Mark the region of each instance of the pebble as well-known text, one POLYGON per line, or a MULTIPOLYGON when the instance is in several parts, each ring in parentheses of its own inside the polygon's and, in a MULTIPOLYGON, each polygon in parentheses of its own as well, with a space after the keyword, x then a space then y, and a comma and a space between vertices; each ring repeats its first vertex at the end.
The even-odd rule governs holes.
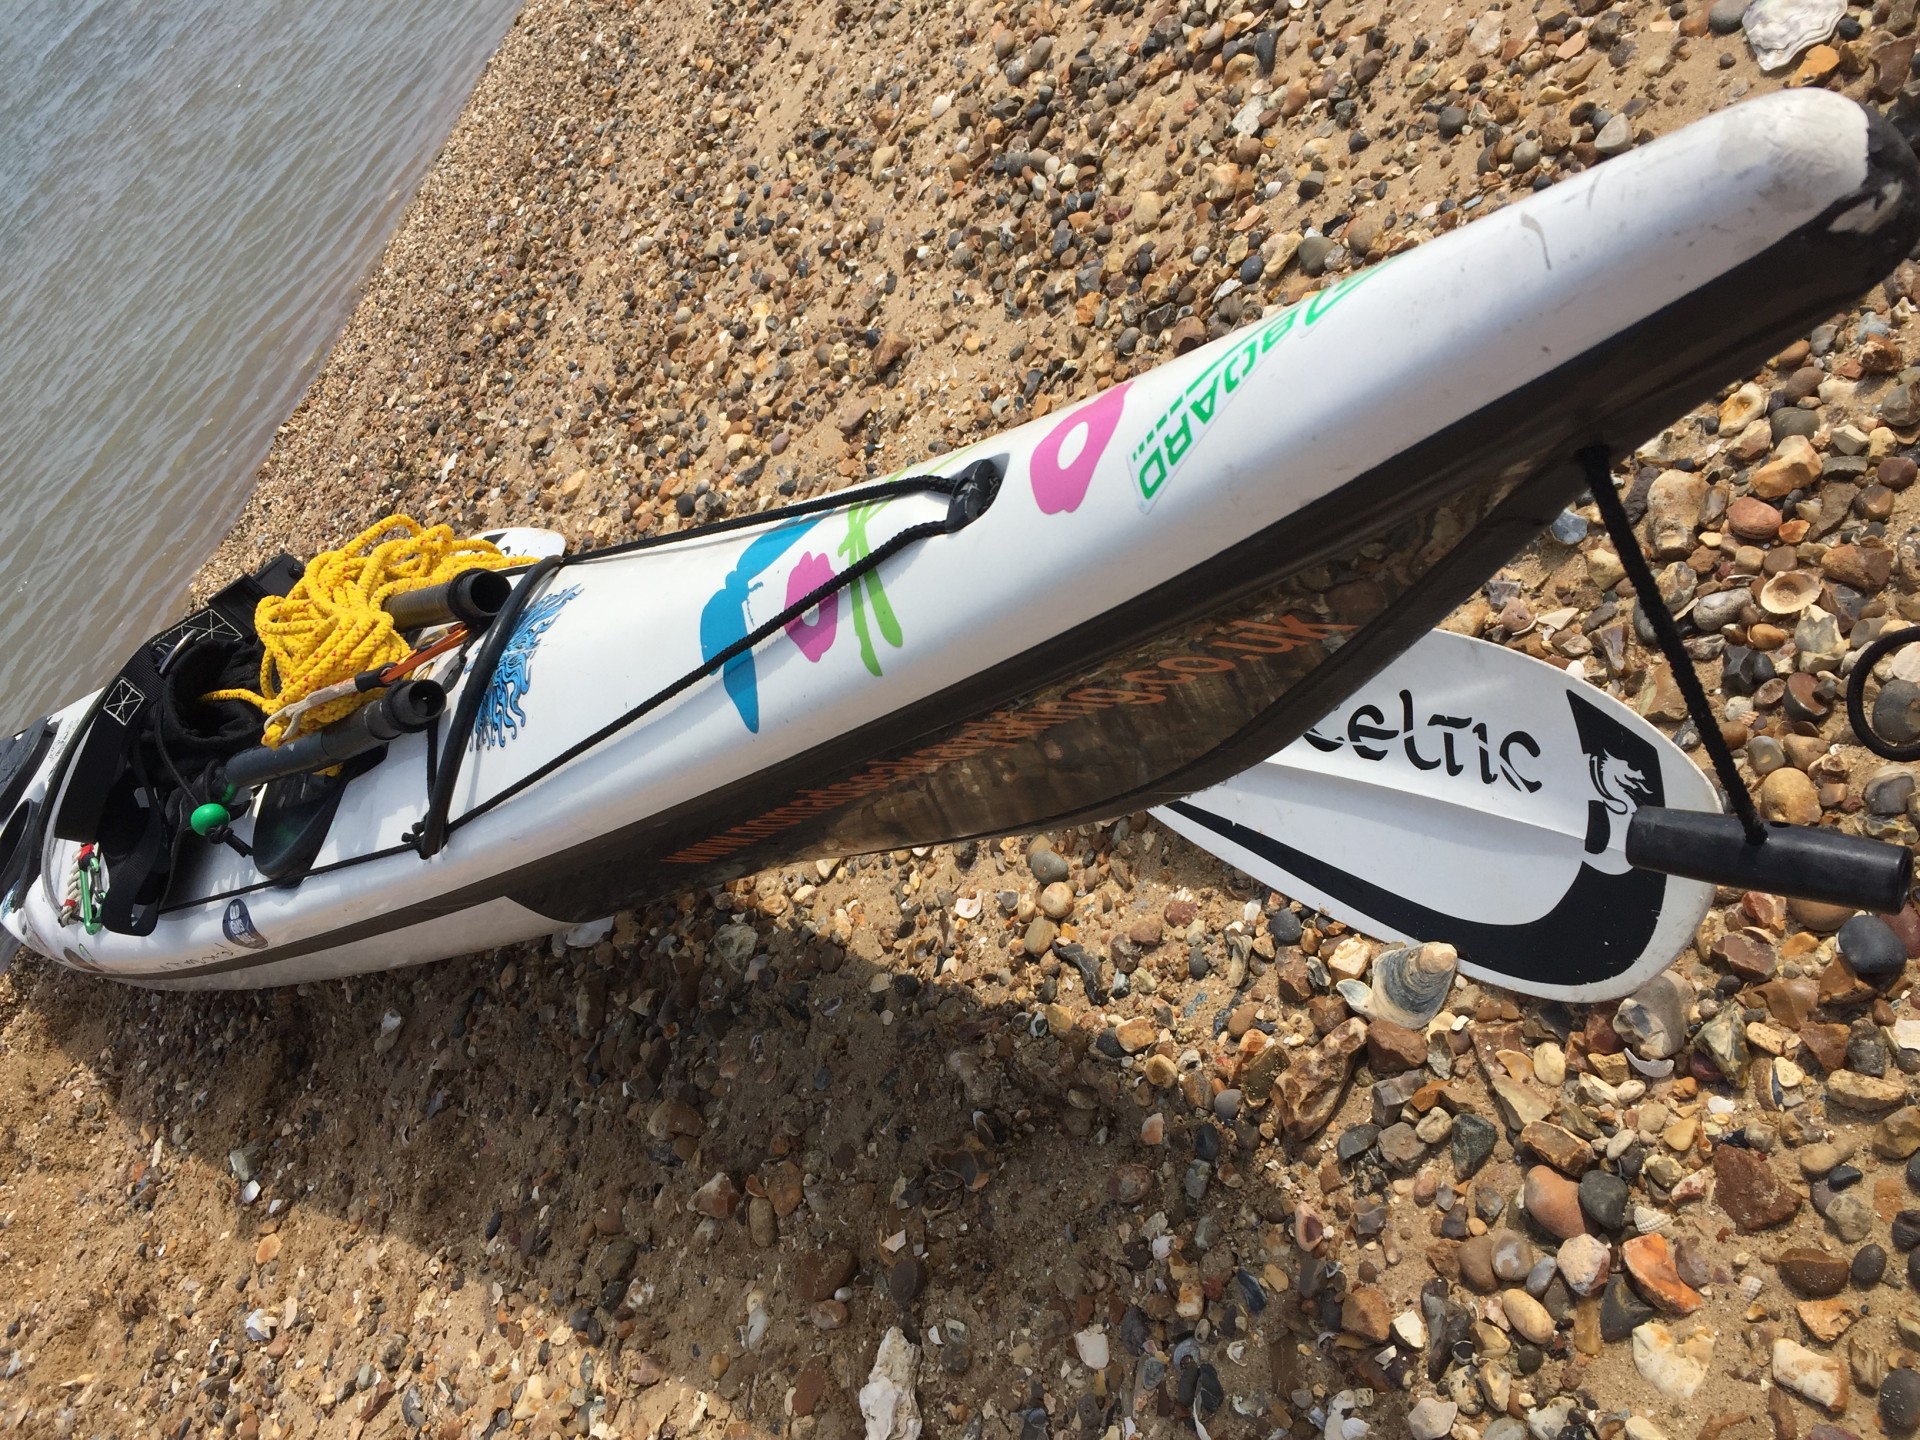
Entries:
POLYGON ((1386 1341, 1390 1333, 1391 1311, 1385 1296, 1377 1287, 1361 1286, 1349 1292, 1342 1303, 1340 1311, 1342 1329, 1370 1342, 1379 1343, 1386 1341))
POLYGON ((1708 20, 1709 28, 1713 34, 1722 36, 1734 34, 1740 31, 1748 0, 1715 0, 1709 9, 1708 20))
POLYGON ((1459 1409, 1458 1403, 1427 1395, 1413 1404, 1407 1412, 1407 1427, 1412 1440, 1441 1440, 1451 1434, 1459 1409))
POLYGON ((1669 972, 1663 972, 1620 1003, 1613 1018, 1613 1028, 1627 1046, 1643 1059, 1656 1060, 1670 1057, 1678 1053, 1686 1039, 1686 1009, 1689 999, 1681 980, 1669 972))
POLYGON ((1763 1156, 1737 1146, 1723 1144, 1714 1148, 1712 1166, 1715 1178, 1714 1201, 1745 1234, 1779 1225, 1792 1217, 1802 1205, 1801 1197, 1779 1180, 1763 1156))
POLYGON ((1631 148, 1633 137, 1631 123, 1624 113, 1618 113, 1611 118, 1595 137, 1594 147, 1602 157, 1609 157, 1620 154, 1631 148))
POLYGON ((1683 1403, 1689 1400, 1706 1380, 1711 1362, 1714 1343, 1712 1330, 1701 1329, 1679 1336, 1664 1323, 1650 1321, 1632 1330, 1634 1362, 1641 1376, 1667 1399, 1683 1403))
POLYGON ((1639 1293, 1659 1310, 1669 1314, 1682 1316, 1690 1314, 1703 1303, 1703 1297, 1682 1279, 1676 1268, 1671 1250, 1664 1234, 1638 1235, 1621 1245, 1621 1260, 1639 1293))
POLYGON ((1331 1030, 1318 1044, 1297 1056, 1275 1084, 1272 1097, 1279 1119, 1289 1138, 1302 1142, 1321 1131, 1334 1115, 1365 1040, 1366 1024, 1354 1017, 1331 1030))
POLYGON ((1522 1289, 1506 1289, 1500 1296, 1502 1308, 1514 1332, 1535 1344, 1544 1345, 1550 1341, 1556 1328, 1553 1317, 1541 1303, 1522 1289))
POLYGON ((1560 1247, 1555 1258, 1558 1271, 1575 1295, 1584 1297, 1597 1293, 1608 1281, 1610 1269, 1610 1250, 1606 1243, 1592 1236, 1583 1234, 1566 1240, 1560 1247))
POLYGON ((1490 1233, 1471 1237, 1463 1241, 1456 1255, 1462 1280, 1470 1289, 1482 1294, 1492 1293, 1498 1286, 1500 1278, 1495 1271, 1493 1263, 1493 1237, 1490 1233))
POLYGON ((1042 913, 1051 920, 1058 921, 1068 918, 1073 912, 1075 899, 1072 887, 1063 881, 1056 881, 1045 886, 1040 895, 1038 903, 1042 913))
POLYGON ((1805 826, 1815 824, 1820 817, 1821 809, 1817 788, 1805 773, 1789 766, 1771 772, 1762 780, 1757 797, 1758 807, 1763 817, 1771 822, 1805 826))
POLYGON ((1563 1240, 1584 1232, 1585 1227, 1576 1184, 1548 1167, 1535 1165, 1526 1172, 1523 1194, 1523 1204, 1529 1215, 1550 1233, 1563 1240))
POLYGON ((1839 929, 1837 939, 1840 950, 1855 973, 1879 987, 1904 971, 1907 958, 1904 944, 1882 918, 1869 914, 1859 914, 1846 921, 1839 929))
POLYGON ((1581 1177, 1577 1192, 1580 1209, 1608 1234, 1619 1234, 1624 1227, 1630 1192, 1626 1182, 1616 1175, 1606 1171, 1594 1170, 1581 1177))
POLYGON ((1456 1177, 1462 1180, 1472 1177, 1493 1153, 1499 1134, 1497 1128, 1481 1116, 1468 1112, 1456 1116, 1450 1134, 1450 1151, 1456 1177))
POLYGON ((1905 813, 1914 796, 1915 782, 1912 772, 1903 766, 1885 766, 1874 772, 1862 785, 1862 800, 1868 813, 1880 816, 1893 816, 1905 813))
POLYGON ((1871 1231, 1875 1217, 1871 1206, 1855 1192, 1850 1191, 1834 1197, 1826 1209, 1824 1218, 1838 1239, 1847 1244, 1856 1244, 1863 1240, 1871 1231))
POLYGON ((1809 1298, 1824 1298, 1839 1294, 1846 1286, 1848 1279, 1848 1265, 1844 1258, 1828 1250, 1805 1247, 1793 1247, 1781 1253, 1774 1264, 1784 1281, 1800 1294, 1809 1298))
POLYGON ((1511 1284, 1524 1280, 1533 1267, 1536 1257, 1533 1245, 1522 1235, 1510 1229, 1494 1233, 1491 1257, 1492 1271, 1499 1280, 1511 1284))
POLYGON ((1904 1209, 1896 1213, 1890 1225, 1890 1237, 1895 1248, 1903 1252, 1910 1251, 1920 1245, 1920 1210, 1904 1209))
POLYGON ((1881 1383, 1877 1403, 1877 1415, 1885 1430, 1897 1435, 1911 1433, 1920 1423, 1920 1372, 1904 1368, 1890 1370, 1881 1383))
POLYGON ((1850 1394, 1850 1382, 1846 1365, 1837 1357, 1815 1351, 1783 1337, 1772 1342, 1771 1371, 1774 1380, 1804 1398, 1836 1415, 1845 1410, 1850 1394))
POLYGON ((1920 739, 1920 684, 1896 677, 1882 685, 1873 703, 1870 719, 1871 728, 1884 740, 1894 744, 1910 744, 1920 739))
POLYGON ((1068 861, 1049 847, 1037 847, 1029 852, 1028 866, 1035 880, 1042 886, 1065 882, 1070 874, 1068 861))
POLYGON ((1879 1284, 1886 1271, 1889 1257, 1885 1248, 1877 1244, 1867 1244, 1855 1253, 1849 1267, 1849 1276, 1855 1286, 1865 1289, 1879 1284))
POLYGON ((1637 1327, 1655 1318, 1656 1311, 1635 1293, 1623 1275, 1615 1274, 1607 1282, 1603 1291, 1599 1321, 1603 1340, 1612 1343, 1627 1339, 1637 1327))
POLYGON ((1106 1369, 1110 1359, 1109 1344, 1104 1329, 1094 1327, 1074 1333, 1074 1344, 1081 1363, 1091 1370, 1102 1371, 1106 1369))

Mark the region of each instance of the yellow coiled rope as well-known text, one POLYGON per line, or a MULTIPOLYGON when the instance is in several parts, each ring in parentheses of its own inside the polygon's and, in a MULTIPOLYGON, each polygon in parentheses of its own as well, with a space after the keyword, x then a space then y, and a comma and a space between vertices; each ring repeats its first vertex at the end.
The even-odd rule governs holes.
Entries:
POLYGON ((262 742, 277 746, 295 730, 315 730, 340 720, 374 697, 375 691, 351 691, 303 709, 295 709, 316 692, 406 659, 411 650, 382 606, 391 596, 449 581, 463 569, 499 568, 516 563, 486 540, 457 537, 448 525, 424 528, 407 516, 395 515, 383 519, 340 549, 322 552, 308 561, 303 575, 286 597, 265 597, 256 608, 255 627, 264 648, 259 693, 241 689, 215 690, 203 699, 244 701, 268 714, 262 742))

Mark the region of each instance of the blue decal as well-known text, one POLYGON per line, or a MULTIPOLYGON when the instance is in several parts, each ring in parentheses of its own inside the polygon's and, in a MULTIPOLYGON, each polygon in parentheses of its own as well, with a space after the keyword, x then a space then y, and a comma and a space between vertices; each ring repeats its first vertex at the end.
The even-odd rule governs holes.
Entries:
POLYGON ((475 728, 475 748, 505 747, 527 720, 520 700, 531 690, 530 661, 542 635, 552 626, 560 610, 579 593, 578 585, 543 597, 527 606, 503 650, 483 700, 475 728))
MULTIPOLYGON (((757 538, 747 546, 719 589, 706 604, 701 614, 700 636, 703 658, 709 661, 748 635, 747 606, 749 595, 759 587, 756 578, 818 523, 817 519, 792 522, 757 538)), ((757 733, 759 726, 757 679, 751 650, 729 659, 721 670, 724 685, 749 733, 757 733)))

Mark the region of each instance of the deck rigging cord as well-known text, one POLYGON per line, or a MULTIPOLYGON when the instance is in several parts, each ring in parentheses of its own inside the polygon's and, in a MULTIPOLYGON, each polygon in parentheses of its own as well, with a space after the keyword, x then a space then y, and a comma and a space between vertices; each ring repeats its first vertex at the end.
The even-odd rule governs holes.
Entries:
POLYGON ((1621 563, 1685 701, 1687 710, 1750 846, 1765 844, 1768 833, 1711 709, 1707 696, 1640 544, 1612 478, 1607 451, 1594 446, 1577 454, 1593 499, 1621 563))
POLYGON ((949 476, 909 476, 709 526, 692 533, 707 536, 752 525, 765 526, 819 512, 916 493, 946 495, 950 502, 945 516, 906 527, 706 660, 457 818, 449 818, 453 793, 483 700, 518 619, 546 576, 570 563, 584 563, 655 546, 687 535, 652 537, 574 557, 552 556, 535 563, 522 577, 483 640, 450 721, 432 785, 427 813, 409 835, 423 859, 439 852, 451 830, 474 819, 521 792, 724 667, 912 545, 937 535, 956 533, 981 515, 997 493, 1001 477, 996 461, 978 461, 949 476))

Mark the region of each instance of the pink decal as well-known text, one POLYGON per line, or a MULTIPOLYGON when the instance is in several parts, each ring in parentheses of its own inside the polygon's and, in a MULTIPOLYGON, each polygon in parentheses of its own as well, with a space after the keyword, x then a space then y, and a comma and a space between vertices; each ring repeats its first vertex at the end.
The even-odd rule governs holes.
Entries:
POLYGON ((1115 431, 1124 403, 1124 396, 1131 381, 1110 389, 1067 416, 1035 447, 1030 466, 1030 477, 1035 498, 1042 513, 1051 514, 1076 510, 1084 498, 1095 469, 1115 431))
MULTIPOLYGON (((814 622, 798 618, 787 623, 785 631, 808 660, 817 663, 833 645, 837 630, 838 593, 827 596, 816 609, 814 622)), ((791 606, 833 578, 836 572, 827 556, 808 552, 802 555, 789 574, 785 603, 791 606)))

